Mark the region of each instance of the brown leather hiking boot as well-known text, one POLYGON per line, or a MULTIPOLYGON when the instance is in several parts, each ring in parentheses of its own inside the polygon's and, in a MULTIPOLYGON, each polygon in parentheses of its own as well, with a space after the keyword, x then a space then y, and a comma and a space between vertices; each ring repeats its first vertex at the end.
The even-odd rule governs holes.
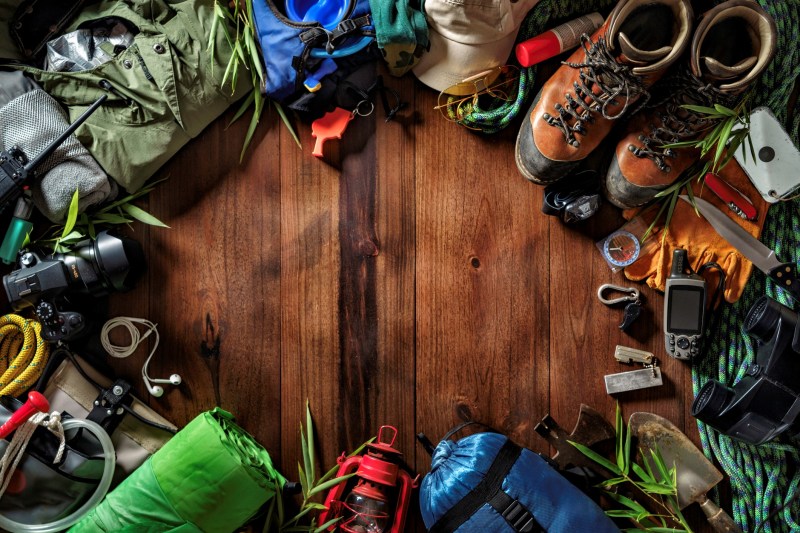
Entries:
POLYGON ((515 155, 518 168, 526 178, 540 184, 551 183, 565 176, 593 151, 607 134, 616 120, 648 98, 648 89, 679 57, 689 44, 693 14, 689 0, 620 0, 602 26, 590 37, 583 36, 581 45, 544 85, 535 100, 518 134, 515 155))
POLYGON ((695 31, 687 64, 658 84, 658 91, 664 98, 655 96, 650 102, 658 102, 634 115, 626 126, 607 173, 605 184, 606 195, 611 202, 621 208, 637 207, 650 201, 658 192, 672 183, 699 158, 699 151, 693 148, 664 148, 665 144, 697 139, 715 125, 713 121, 679 106, 686 104, 712 106, 717 103, 730 108, 735 107, 742 95, 756 80, 774 55, 777 35, 774 20, 757 4, 749 0, 730 0, 715 7, 702 16, 695 31))

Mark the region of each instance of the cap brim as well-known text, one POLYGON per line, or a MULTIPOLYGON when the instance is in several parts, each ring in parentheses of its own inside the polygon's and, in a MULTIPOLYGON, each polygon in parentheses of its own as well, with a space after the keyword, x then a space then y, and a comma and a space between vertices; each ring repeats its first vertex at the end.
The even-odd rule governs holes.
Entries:
POLYGON ((467 78, 497 66, 506 64, 514 45, 516 32, 512 32, 508 35, 494 42, 479 44, 464 44, 447 39, 433 29, 429 27, 430 51, 424 54, 418 64, 413 68, 413 72, 422 83, 438 91, 442 91, 461 82, 467 78))

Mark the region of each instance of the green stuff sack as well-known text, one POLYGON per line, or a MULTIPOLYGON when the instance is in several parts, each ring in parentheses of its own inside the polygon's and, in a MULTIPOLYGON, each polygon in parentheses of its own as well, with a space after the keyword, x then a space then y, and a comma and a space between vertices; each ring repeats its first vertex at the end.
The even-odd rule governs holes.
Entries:
POLYGON ((274 496, 276 485, 282 487, 286 481, 275 469, 266 450, 234 422, 231 414, 218 408, 198 416, 108 495, 94 510, 71 529, 71 533, 135 531, 141 533, 172 532, 232 532, 253 517, 258 510, 274 496))

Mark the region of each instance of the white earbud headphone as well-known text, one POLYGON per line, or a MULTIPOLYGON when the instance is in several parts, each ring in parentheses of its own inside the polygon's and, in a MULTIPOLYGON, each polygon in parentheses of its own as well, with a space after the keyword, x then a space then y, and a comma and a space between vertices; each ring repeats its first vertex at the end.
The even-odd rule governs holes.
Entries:
POLYGON ((129 317, 116 317, 106 322, 101 331, 101 344, 110 356, 118 358, 125 358, 135 352, 139 344, 152 333, 154 334, 153 346, 142 368, 142 375, 143 381, 149 393, 155 397, 161 397, 164 392, 163 387, 152 383, 159 383, 177 385, 182 384, 182 378, 177 374, 173 374, 167 379, 154 379, 150 377, 147 370, 150 362, 159 344, 159 336, 156 324, 144 319, 129 317), (125 326, 131 338, 131 344, 127 346, 117 346, 110 343, 109 336, 110 331, 118 326, 125 326), (148 329, 142 336, 135 324, 140 324, 148 329))

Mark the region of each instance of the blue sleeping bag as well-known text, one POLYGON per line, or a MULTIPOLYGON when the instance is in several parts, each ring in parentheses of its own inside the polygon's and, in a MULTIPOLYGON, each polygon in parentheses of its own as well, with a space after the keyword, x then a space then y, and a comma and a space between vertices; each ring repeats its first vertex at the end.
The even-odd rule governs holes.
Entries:
POLYGON ((433 533, 530 533, 534 532, 563 533, 587 532, 598 533, 618 533, 619 530, 598 505, 554 469, 539 455, 515 444, 505 436, 497 433, 487 432, 474 434, 456 441, 447 439, 440 442, 433 453, 431 472, 423 479, 420 490, 420 507, 425 526, 433 533))

